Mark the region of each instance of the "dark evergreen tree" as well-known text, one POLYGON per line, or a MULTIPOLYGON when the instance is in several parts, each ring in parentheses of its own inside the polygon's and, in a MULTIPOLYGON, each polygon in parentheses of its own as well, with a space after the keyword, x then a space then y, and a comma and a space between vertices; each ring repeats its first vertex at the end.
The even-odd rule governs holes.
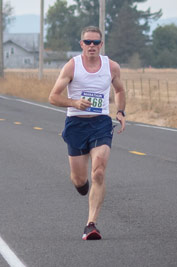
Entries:
POLYGON ((161 15, 161 11, 152 14, 149 9, 145 12, 137 10, 137 6, 132 4, 133 1, 126 0, 123 5, 120 9, 118 14, 117 14, 114 23, 113 21, 112 29, 108 36, 107 54, 112 58, 117 61, 121 63, 128 63, 134 54, 138 54, 143 62, 143 56, 145 52, 147 44, 149 41, 149 36, 147 35, 149 28, 148 21, 151 19, 158 19, 161 15))
MULTIPOLYGON (((108 43, 110 43, 106 52, 117 60, 126 63, 133 54, 139 52, 146 45, 147 39, 146 33, 149 31, 149 20, 156 19, 161 16, 161 10, 155 13, 151 13, 149 8, 147 11, 138 11, 136 4, 147 1, 148 0, 106 0, 106 16, 105 20, 106 30, 106 48, 108 43)), ((69 50, 67 49, 77 50, 80 48, 79 43, 80 37, 80 33, 83 27, 90 25, 99 26, 99 0, 74 0, 74 4, 68 7, 66 0, 56 0, 55 4, 49 8, 46 20, 48 26, 47 35, 47 46, 54 50, 69 50)))
POLYGON ((152 47, 153 59, 152 63, 154 67, 172 67, 176 68, 177 66, 177 26, 173 24, 169 25, 163 26, 159 26, 156 30, 155 29, 152 36, 153 38, 152 47))
POLYGON ((133 54, 138 52, 139 53, 142 48, 145 44, 145 37, 143 34, 138 22, 139 17, 136 8, 131 8, 126 1, 125 3, 120 10, 120 11, 118 16, 113 24, 112 30, 110 36, 109 34, 108 47, 107 51, 110 57, 117 61, 121 63, 128 63, 130 58, 133 54))
POLYGON ((78 40, 79 38, 79 33, 78 29, 79 27, 79 23, 78 19, 75 15, 75 12, 76 6, 74 5, 68 7, 67 4, 66 0, 57 0, 54 5, 49 8, 46 19, 45 21, 47 25, 47 29, 46 42, 45 47, 57 51, 78 50, 79 46, 78 40))
POLYGON ((74 0, 74 1, 76 4, 76 13, 78 18, 80 22, 80 25, 81 29, 86 26, 90 25, 99 26, 99 0, 74 0))

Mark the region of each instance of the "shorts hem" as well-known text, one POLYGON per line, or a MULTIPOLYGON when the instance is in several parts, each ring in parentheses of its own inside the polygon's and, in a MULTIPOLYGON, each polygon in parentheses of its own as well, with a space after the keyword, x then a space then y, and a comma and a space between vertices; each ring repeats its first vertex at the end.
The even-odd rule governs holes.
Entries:
POLYGON ((85 149, 82 149, 74 148, 69 145, 68 146, 68 155, 71 156, 79 156, 89 154, 92 149, 98 147, 102 146, 103 145, 107 145, 111 150, 112 138, 108 137, 103 137, 105 138, 100 138, 95 140, 90 143, 89 148, 85 149))

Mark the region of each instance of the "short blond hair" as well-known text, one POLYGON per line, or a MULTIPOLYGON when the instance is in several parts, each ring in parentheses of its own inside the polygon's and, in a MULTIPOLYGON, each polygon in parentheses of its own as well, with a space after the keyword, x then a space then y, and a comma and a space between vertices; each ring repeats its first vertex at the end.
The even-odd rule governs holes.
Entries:
POLYGON ((99 34, 100 35, 100 39, 102 39, 102 33, 100 29, 98 27, 94 26, 88 26, 84 28, 81 33, 81 40, 83 40, 84 34, 87 32, 95 32, 99 34))

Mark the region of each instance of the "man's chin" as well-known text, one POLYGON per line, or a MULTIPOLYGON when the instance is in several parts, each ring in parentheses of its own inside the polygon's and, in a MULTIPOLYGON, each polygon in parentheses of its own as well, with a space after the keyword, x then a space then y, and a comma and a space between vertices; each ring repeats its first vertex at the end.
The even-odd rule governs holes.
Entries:
POLYGON ((88 56, 92 57, 99 56, 97 55, 99 54, 94 51, 89 51, 88 54, 88 56))

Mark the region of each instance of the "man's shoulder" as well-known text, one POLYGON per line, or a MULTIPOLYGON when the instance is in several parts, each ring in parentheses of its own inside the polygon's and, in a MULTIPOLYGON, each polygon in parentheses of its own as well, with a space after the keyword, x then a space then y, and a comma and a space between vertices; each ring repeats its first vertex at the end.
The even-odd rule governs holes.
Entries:
POLYGON ((114 61, 113 60, 109 58, 110 65, 114 68, 120 68, 120 64, 119 66, 118 62, 114 61))
POLYGON ((71 80, 73 78, 74 70, 74 60, 73 58, 69 60, 63 67, 60 74, 61 75, 65 77, 70 77, 71 80))
POLYGON ((75 63, 75 62, 81 58, 81 55, 79 55, 72 57, 64 66, 64 68, 70 69, 74 69, 75 63))
POLYGON ((117 62, 110 59, 109 60, 110 66, 110 70, 112 74, 119 73, 120 71, 120 66, 117 62))
POLYGON ((64 70, 67 71, 72 71, 70 70, 74 69, 74 58, 71 58, 63 67, 64 70))

